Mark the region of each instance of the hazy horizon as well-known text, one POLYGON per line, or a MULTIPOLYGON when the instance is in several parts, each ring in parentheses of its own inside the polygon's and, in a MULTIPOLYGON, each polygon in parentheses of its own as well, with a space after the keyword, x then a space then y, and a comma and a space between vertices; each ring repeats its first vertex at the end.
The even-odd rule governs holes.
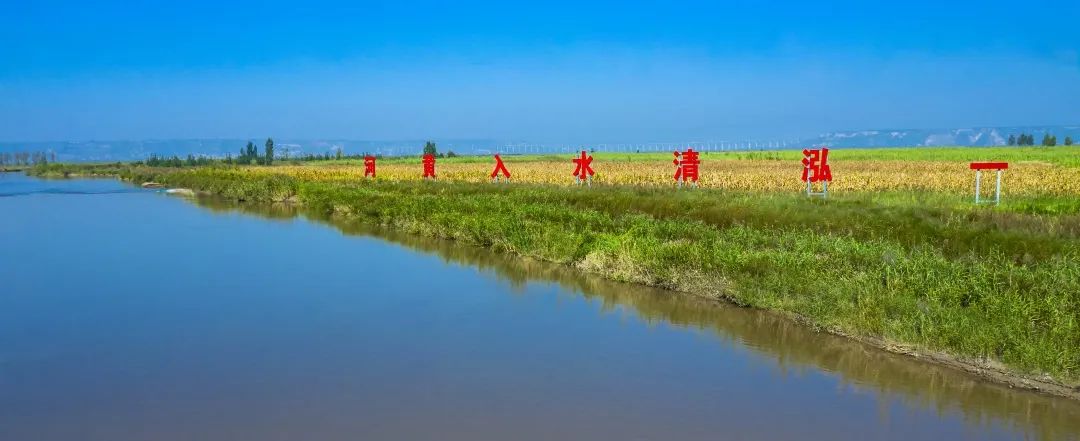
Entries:
POLYGON ((444 138, 419 136, 381 139, 374 139, 338 136, 280 137, 274 135, 203 137, 196 136, 180 137, 167 137, 80 139, 0 139, 0 145, 62 143, 150 142, 191 141, 244 141, 261 142, 268 138, 289 141, 341 141, 382 143, 415 142, 422 143, 429 140, 444 141, 525 142, 531 144, 580 144, 585 145, 603 143, 649 144, 647 143, 692 142, 763 142, 788 140, 794 141, 834 134, 869 132, 880 133, 900 131, 946 131, 992 129, 1005 129, 1028 130, 1036 134, 1042 134, 1046 128, 1059 128, 1071 130, 1080 130, 1080 123, 1066 124, 1001 125, 993 126, 945 127, 926 127, 848 128, 782 136, 763 135, 759 136, 729 137, 712 136, 700 137, 682 137, 686 139, 666 139, 602 140, 590 142, 566 141, 555 141, 517 137, 496 138, 490 137, 462 137, 444 138))
POLYGON ((582 3, 558 2, 530 6, 464 2, 448 6, 432 3, 219 4, 195 1, 181 6, 46 2, 14 5, 0 21, 0 138, 9 142, 176 139, 246 139, 250 134, 299 139, 486 139, 584 143, 805 137, 834 131, 1064 125, 1080 124, 1080 5, 1068 2, 1028 2, 1021 7, 1005 2, 952 3, 918 2, 895 8, 849 2, 809 5, 787 1, 758 4, 668 3, 641 8, 616 2, 582 3))

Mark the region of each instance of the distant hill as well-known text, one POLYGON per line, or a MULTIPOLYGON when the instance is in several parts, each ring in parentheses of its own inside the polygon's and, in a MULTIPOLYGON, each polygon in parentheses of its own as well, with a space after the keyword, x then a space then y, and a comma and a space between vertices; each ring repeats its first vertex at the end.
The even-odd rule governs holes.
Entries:
POLYGON ((1074 140, 1080 140, 1080 126, 1042 126, 1040 127, 996 127, 929 130, 925 129, 907 130, 875 130, 826 133, 814 138, 805 139, 803 143, 811 145, 826 145, 832 147, 889 147, 912 146, 985 146, 1006 145, 1010 135, 1018 135, 1022 133, 1033 134, 1037 145, 1046 132, 1056 136, 1060 145, 1066 136, 1072 136, 1074 140))

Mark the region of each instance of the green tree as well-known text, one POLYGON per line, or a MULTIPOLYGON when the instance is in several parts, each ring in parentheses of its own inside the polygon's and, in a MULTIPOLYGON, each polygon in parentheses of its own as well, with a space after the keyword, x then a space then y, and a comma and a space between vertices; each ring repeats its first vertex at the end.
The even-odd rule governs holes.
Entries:
POLYGON ((1015 135, 1010 134, 1009 138, 1008 139, 1008 145, 1011 146, 1015 146, 1017 143, 1017 139, 1015 135))
POLYGON ((257 150, 253 142, 249 141, 248 142, 245 149, 244 156, 249 159, 254 158, 257 154, 257 150))
POLYGON ((1073 138, 1072 140, 1071 136, 1066 136, 1064 140, 1064 145, 1069 146, 1073 145, 1073 138))
POLYGON ((265 165, 271 165, 273 161, 274 153, 274 143, 272 138, 268 138, 265 143, 265 165))
POLYGON ((1044 146, 1052 146, 1054 145, 1054 141, 1051 137, 1049 133, 1048 133, 1044 135, 1042 142, 1043 147, 1044 146))
POLYGON ((427 141, 424 147, 423 152, 426 156, 426 154, 437 155, 437 148, 435 143, 431 141, 427 141))

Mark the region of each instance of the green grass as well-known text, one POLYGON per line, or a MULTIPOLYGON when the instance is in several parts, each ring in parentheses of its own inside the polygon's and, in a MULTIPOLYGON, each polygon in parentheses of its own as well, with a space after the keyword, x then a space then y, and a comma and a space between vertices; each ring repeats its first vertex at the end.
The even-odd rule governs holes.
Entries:
POLYGON ((51 163, 37 166, 27 169, 28 173, 34 176, 45 178, 92 177, 98 176, 102 177, 121 176, 139 168, 128 164, 116 162, 113 163, 51 163))
POLYGON ((569 265, 613 279, 728 299, 740 304, 784 312, 833 330, 944 351, 973 359, 998 360, 1022 372, 1050 374, 1063 381, 1075 381, 1080 373, 1080 219, 1075 215, 1038 215, 975 207, 905 203, 898 197, 884 204, 869 195, 824 201, 793 195, 768 195, 619 187, 574 188, 527 185, 508 186, 441 182, 376 182, 344 183, 303 182, 282 176, 259 178, 229 169, 197 169, 133 176, 250 201, 298 199, 311 209, 426 236, 448 238, 505 252, 569 265))
MULTIPOLYGON (((835 149, 830 152, 830 156, 847 160, 950 161, 967 162, 980 161, 1031 162, 1041 162, 1070 167, 1080 167, 1080 146, 1056 146, 1054 147, 959 147, 860 149, 835 149)), ((802 156, 800 151, 796 156, 802 156)))

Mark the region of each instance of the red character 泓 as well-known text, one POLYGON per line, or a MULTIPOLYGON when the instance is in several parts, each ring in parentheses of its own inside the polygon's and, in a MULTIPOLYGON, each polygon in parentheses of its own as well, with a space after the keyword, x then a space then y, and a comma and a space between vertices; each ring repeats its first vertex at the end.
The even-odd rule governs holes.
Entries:
POLYGON ((830 166, 828 164, 828 148, 824 147, 823 148, 810 150, 804 148, 802 163, 804 165, 801 180, 808 183, 817 182, 831 182, 832 178, 830 166))

